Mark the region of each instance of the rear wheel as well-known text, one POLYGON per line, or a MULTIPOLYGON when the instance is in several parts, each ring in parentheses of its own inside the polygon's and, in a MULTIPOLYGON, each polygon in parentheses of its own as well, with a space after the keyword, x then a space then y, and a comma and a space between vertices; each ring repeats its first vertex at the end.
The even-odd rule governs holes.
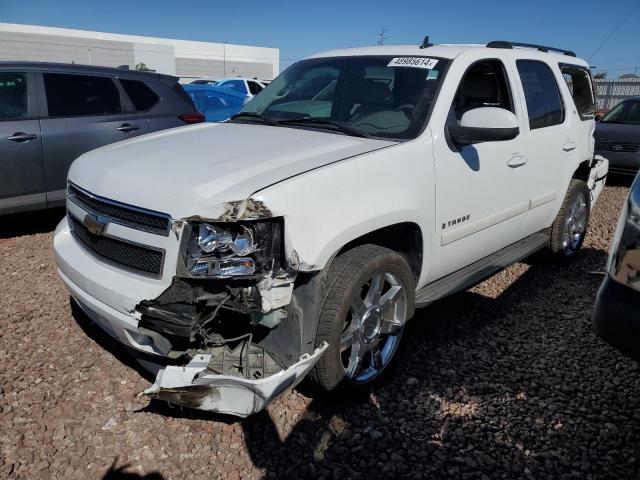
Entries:
POLYGON ((389 249, 373 245, 363 245, 338 256, 329 268, 323 306, 320 315, 316 341, 316 347, 326 341, 330 346, 315 366, 313 379, 325 390, 332 390, 342 382, 354 385, 368 384, 380 376, 389 366, 400 342, 406 321, 413 315, 414 307, 415 283, 407 261, 399 254, 389 249))
POLYGON ((564 261, 569 260, 574 258, 582 246, 587 230, 590 213, 590 192, 587 185, 584 181, 573 179, 570 184, 564 201, 552 227, 551 236, 550 248, 557 258, 564 261))

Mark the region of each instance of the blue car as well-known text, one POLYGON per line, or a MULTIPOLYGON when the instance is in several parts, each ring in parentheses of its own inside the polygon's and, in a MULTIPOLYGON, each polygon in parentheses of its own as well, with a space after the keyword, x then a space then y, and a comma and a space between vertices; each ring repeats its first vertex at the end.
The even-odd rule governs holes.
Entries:
POLYGON ((190 84, 182 86, 192 99, 197 109, 204 115, 207 122, 218 122, 227 120, 242 109, 248 97, 240 92, 227 88, 206 84, 190 84))

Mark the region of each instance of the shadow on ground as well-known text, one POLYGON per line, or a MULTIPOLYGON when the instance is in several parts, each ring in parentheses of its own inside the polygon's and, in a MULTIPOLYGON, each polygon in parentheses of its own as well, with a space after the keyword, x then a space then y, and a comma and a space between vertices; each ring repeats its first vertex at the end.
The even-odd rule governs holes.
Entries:
POLYGON ((7 215, 2 217, 0 224, 0 238, 6 238, 50 232, 54 230, 65 214, 65 208, 55 208, 55 209, 7 215))

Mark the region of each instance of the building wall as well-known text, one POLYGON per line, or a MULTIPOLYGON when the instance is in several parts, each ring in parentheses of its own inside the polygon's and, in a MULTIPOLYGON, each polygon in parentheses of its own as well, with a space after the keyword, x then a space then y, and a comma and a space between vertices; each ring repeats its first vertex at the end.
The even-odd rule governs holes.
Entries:
POLYGON ((143 63, 148 67, 162 73, 175 75, 186 78, 234 76, 245 76, 265 78, 274 78, 279 72, 279 49, 272 48, 148 37, 36 26, 0 23, 0 60, 27 61, 43 61, 100 65, 114 67, 126 65, 134 69, 136 64, 143 63))

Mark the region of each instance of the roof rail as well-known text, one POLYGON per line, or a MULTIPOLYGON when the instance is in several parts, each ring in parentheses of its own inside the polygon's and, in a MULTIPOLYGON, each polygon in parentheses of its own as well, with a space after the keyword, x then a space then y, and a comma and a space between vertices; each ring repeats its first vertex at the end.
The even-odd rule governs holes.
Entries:
POLYGON ((575 52, 569 50, 546 46, 534 44, 524 43, 519 42, 499 41, 492 41, 488 43, 487 42, 486 47, 490 48, 494 48, 511 49, 514 47, 520 47, 531 48, 536 49, 542 52, 547 52, 552 51, 559 52, 565 55, 569 56, 576 57, 575 52))

